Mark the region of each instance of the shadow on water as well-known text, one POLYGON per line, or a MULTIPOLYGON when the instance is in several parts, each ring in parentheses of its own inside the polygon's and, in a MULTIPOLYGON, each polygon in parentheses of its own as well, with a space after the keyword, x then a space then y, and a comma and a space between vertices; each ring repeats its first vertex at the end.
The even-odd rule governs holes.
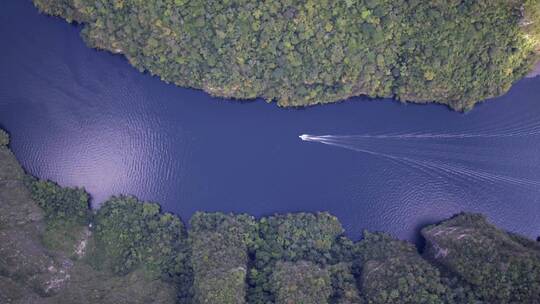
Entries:
POLYGON ((437 224, 439 220, 435 219, 433 220, 427 220, 419 221, 416 226, 414 230, 416 236, 414 240, 413 240, 415 245, 417 249, 420 254, 423 254, 426 244, 426 240, 421 234, 421 230, 425 227, 432 225, 437 224))

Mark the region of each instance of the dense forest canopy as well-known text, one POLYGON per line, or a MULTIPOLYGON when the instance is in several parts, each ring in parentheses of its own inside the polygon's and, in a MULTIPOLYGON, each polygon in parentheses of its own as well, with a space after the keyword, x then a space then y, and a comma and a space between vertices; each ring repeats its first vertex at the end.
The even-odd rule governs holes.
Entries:
POLYGON ((161 212, 159 205, 142 201, 130 196, 112 197, 97 210, 89 209, 89 196, 82 188, 68 188, 27 176, 7 146, 7 134, 0 132, 0 303, 66 304, 71 303, 113 304, 124 303, 241 304, 380 304, 386 303, 405 304, 481 304, 540 303, 540 243, 500 230, 488 222, 485 217, 475 214, 460 214, 441 223, 423 228, 421 232, 426 241, 421 255, 415 246, 386 234, 364 232, 362 240, 355 242, 345 237, 339 219, 327 213, 300 213, 268 216, 258 219, 245 214, 197 213, 191 218, 188 230, 176 215, 161 212))
POLYGON ((352 96, 391 97, 403 101, 444 103, 457 110, 468 110, 478 101, 505 93, 515 81, 526 75, 538 57, 540 25, 540 0, 432 0, 346 0, 342 1, 314 0, 297 1, 291 0, 264 1, 246 0, 203 1, 169 0, 144 1, 138 0, 32 0, 41 11, 85 24, 82 35, 89 46, 124 54, 132 65, 177 85, 201 89, 213 95, 241 99, 265 98, 282 106, 301 106, 339 101, 352 96))

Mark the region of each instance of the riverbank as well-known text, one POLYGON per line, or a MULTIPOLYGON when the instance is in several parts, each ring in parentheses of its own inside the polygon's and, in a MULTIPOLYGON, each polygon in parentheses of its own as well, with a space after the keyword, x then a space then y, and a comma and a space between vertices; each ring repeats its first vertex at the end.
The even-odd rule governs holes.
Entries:
MULTIPOLYGON (((122 56, 88 48, 79 36, 80 27, 38 13, 30 1, 6 0, 0 21, 0 40, 10 45, 1 55, 0 125, 14 134, 13 150, 29 173, 70 186, 84 185, 96 207, 114 194, 131 193, 143 200, 159 201, 164 210, 189 218, 198 210, 248 213, 258 217, 279 213, 325 210, 337 216, 344 226, 348 237, 357 239, 355 232, 365 229, 388 231, 401 239, 417 241, 419 227, 438 222, 462 210, 484 214, 499 227, 534 238, 540 234, 538 192, 500 183, 495 184, 461 175, 449 175, 439 169, 427 171, 353 151, 301 142, 297 136, 302 133, 344 135, 418 133, 532 133, 540 115, 537 99, 540 94, 540 78, 520 80, 506 96, 485 103, 464 115, 447 110, 445 106, 404 104, 391 100, 358 100, 303 109, 282 109, 261 100, 248 103, 214 98, 203 92, 180 88, 133 69, 122 56), (36 29, 37 35, 28 35, 36 29)), ((427 140, 414 147, 406 140, 369 142, 369 149, 409 158, 463 166, 473 170, 540 181, 540 136, 513 136, 498 140, 471 139, 444 141, 448 148, 438 149, 440 141, 427 140), (418 149, 438 152, 420 156, 418 149)))
POLYGON ((506 93, 515 82, 526 75, 536 59, 540 34, 537 25, 540 8, 535 1, 430 2, 386 1, 355 2, 351 1, 312 1, 304 5, 277 1, 260 5, 248 2, 231 2, 206 5, 178 1, 160 5, 148 2, 123 2, 105 7, 91 2, 48 0, 33 0, 40 11, 84 25, 82 35, 88 46, 116 53, 122 52, 134 68, 160 77, 163 81, 181 86, 203 90, 214 96, 247 100, 261 98, 285 107, 297 107, 336 102, 355 96, 368 96, 374 98, 393 98, 405 102, 426 103, 437 102, 459 111, 469 110, 477 103, 506 93))
POLYGON ((190 219, 190 229, 186 230, 180 219, 171 214, 161 213, 158 205, 123 196, 110 198, 99 210, 90 210, 88 204, 89 196, 81 189, 60 187, 53 183, 28 178, 7 146, 9 139, 5 133, 0 132, 0 257, 0 301, 8 303, 175 303, 322 303, 417 303, 432 301, 439 303, 494 302, 503 304, 516 302, 537 303, 540 298, 540 245, 534 241, 499 230, 480 215, 460 214, 439 224, 424 227, 421 232, 427 243, 421 256, 412 244, 397 240, 386 234, 364 232, 362 240, 355 243, 344 237, 341 225, 335 217, 327 213, 303 213, 276 215, 259 219, 244 214, 198 213, 190 219))
POLYGON ((540 76, 540 63, 538 63, 535 67, 527 76, 527 78, 533 78, 539 76, 540 76))

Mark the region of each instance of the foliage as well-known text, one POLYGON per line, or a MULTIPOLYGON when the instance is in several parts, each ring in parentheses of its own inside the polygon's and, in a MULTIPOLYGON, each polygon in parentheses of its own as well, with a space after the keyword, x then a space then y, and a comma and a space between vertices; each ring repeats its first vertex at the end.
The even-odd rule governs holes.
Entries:
POLYGON ((513 82, 526 75, 536 57, 540 0, 425 1, 421 0, 356 0, 336 1, 320 0, 294 1, 284 0, 263 2, 251 0, 199 1, 173 0, 148 1, 132 0, 103 1, 85 0, 33 0, 41 11, 86 24, 81 34, 89 46, 124 54, 132 65, 177 85, 202 89, 217 96, 247 99, 258 97, 277 101, 280 106, 300 106, 338 101, 351 96, 394 97, 403 101, 427 102, 435 101, 459 110, 469 109, 478 101, 505 93, 513 82))
POLYGON ((328 271, 320 268, 313 263, 305 261, 297 262, 278 262, 272 275, 271 280, 276 299, 275 304, 282 304, 297 303, 308 304, 324 304, 329 303, 328 299, 332 292, 331 280, 328 271))
POLYGON ((254 238, 256 231, 256 223, 253 217, 245 215, 227 215, 219 213, 196 213, 190 221, 191 227, 189 235, 192 252, 191 258, 194 280, 193 279, 194 299, 195 303, 221 303, 226 304, 245 303, 246 291, 246 275, 248 267, 248 247, 254 238))
POLYGON ((63 16, 69 22, 78 21, 76 22, 89 21, 83 17, 87 14, 83 13, 87 4, 84 2, 91 2, 86 0, 81 1, 77 0, 35 0, 34 3, 37 7, 46 12, 52 15, 63 16))
POLYGON ((44 210, 47 220, 54 221, 73 221, 79 224, 83 225, 87 224, 90 218, 89 201, 89 196, 83 188, 76 188, 62 187, 50 181, 39 180, 29 177, 27 183, 32 197, 40 207, 44 210))
POLYGON ((86 244, 84 241, 92 241, 93 237, 85 231, 83 241, 79 232, 83 228, 87 229, 87 222, 89 218, 88 197, 82 189, 63 188, 51 182, 39 181, 33 178, 23 178, 24 172, 12 153, 8 153, 8 147, 0 147, 0 175, 4 177, 0 183, 0 303, 46 303, 63 304, 84 303, 91 304, 144 303, 169 304, 176 303, 177 298, 175 285, 161 280, 149 278, 143 270, 136 270, 125 276, 116 276, 107 271, 100 271, 90 266, 83 255, 89 251, 82 250, 73 255, 73 244, 86 244))
MULTIPOLYGON (((331 304, 396 303, 467 303, 476 304, 499 303, 540 303, 540 243, 498 229, 479 214, 462 214, 436 225, 424 228, 421 233, 427 241, 423 259, 413 245, 381 233, 365 233, 362 240, 355 243, 345 237, 339 220, 326 213, 305 213, 277 215, 255 220, 252 216, 215 213, 197 213, 192 217, 189 235, 178 217, 162 212, 157 204, 141 202, 134 197, 124 196, 114 197, 103 204, 92 218, 88 208, 88 196, 83 189, 61 187, 51 182, 28 178, 24 183, 20 178, 10 177, 0 184, 0 208, 2 212, 0 231, 0 284, 9 292, 0 294, 4 302, 41 303, 44 296, 49 297, 51 303, 115 303, 128 301, 135 303, 172 303, 176 299, 180 303, 327 303, 331 304), (86 259, 74 259, 58 252, 63 249, 61 241, 70 242, 68 235, 87 225, 91 219, 94 226, 93 233, 86 236, 89 248, 86 259), (52 249, 43 247, 41 240, 47 241, 52 249), (43 218, 48 226, 43 234, 43 218)), ((5 156, 0 159, 0 167, 22 171, 14 156, 3 146, 5 156)))
POLYGON ((540 2, 536 0, 526 0, 522 12, 524 18, 520 21, 520 25, 523 29, 526 34, 525 36, 531 43, 537 47, 539 47, 540 41, 540 22, 537 20, 540 20, 540 2))
POLYGON ((330 298, 329 303, 336 304, 362 304, 366 302, 361 298, 358 290, 356 285, 357 285, 356 279, 353 274, 352 267, 351 263, 346 262, 342 262, 337 264, 329 266, 328 269, 331 275, 331 280, 332 288, 333 292, 330 298))
POLYGON ((167 280, 175 280, 185 285, 189 283, 190 270, 188 265, 187 238, 185 227, 178 217, 167 213, 161 214, 159 205, 151 203, 141 202, 131 196, 111 197, 97 212, 95 218, 96 258, 116 274, 123 275, 141 266, 152 275, 161 277, 167 280))
POLYGON ((91 218, 89 206, 89 196, 83 188, 77 188, 61 187, 53 182, 36 179, 28 176, 25 182, 30 191, 32 199, 44 210, 47 227, 45 232, 42 237, 44 243, 48 248, 63 252, 69 255, 75 254, 75 249, 83 234, 91 218))
POLYGON ((362 240, 356 246, 357 257, 355 263, 359 273, 361 289, 368 303, 408 303, 412 304, 431 303, 449 303, 450 291, 443 283, 438 270, 421 258, 412 244, 396 240, 386 234, 365 232, 362 240))
POLYGON ((343 229, 336 217, 326 213, 298 213, 294 214, 277 215, 261 219, 259 225, 261 241, 265 243, 258 244, 257 253, 257 259, 263 262, 269 261, 273 259, 280 259, 288 261, 308 260, 318 263, 324 263, 331 258, 331 252, 336 241, 343 233, 343 229))
POLYGON ((249 281, 250 287, 248 298, 248 303, 266 303, 275 301, 275 290, 272 284, 271 277, 277 262, 289 262, 308 261, 323 266, 331 263, 334 246, 344 231, 337 218, 326 213, 311 214, 307 213, 292 214, 280 215, 263 218, 259 221, 259 237, 255 242, 253 267, 249 274, 249 281))
POLYGON ((481 299, 489 303, 540 303, 540 251, 538 245, 532 241, 503 232, 487 222, 483 216, 475 214, 461 214, 439 225, 423 228, 422 233, 427 241, 426 253, 434 262, 472 286, 473 292, 481 299))
POLYGON ((0 146, 7 146, 9 143, 9 137, 8 133, 1 129, 0 130, 0 146))
MULTIPOLYGON (((99 209, 95 217, 95 250, 93 254, 94 263, 99 264, 119 275, 127 274, 137 269, 143 269, 151 275, 176 284, 182 301, 190 299, 192 290, 194 303, 246 303, 246 299, 251 303, 384 303, 537 303, 540 298, 540 247, 536 242, 498 230, 479 215, 463 214, 439 225, 425 228, 422 232, 427 241, 426 256, 441 268, 444 274, 419 256, 414 246, 380 233, 365 233, 363 240, 355 244, 342 236, 343 230, 336 218, 326 213, 309 214, 305 213, 272 216, 258 221, 247 215, 229 215, 218 213, 198 213, 192 216, 189 243, 184 226, 178 218, 170 214, 161 214, 158 204, 144 203, 132 197, 121 196, 112 198, 99 209)), ((33 200, 44 210, 47 228, 42 238, 50 249, 68 251, 80 236, 80 229, 89 222, 88 195, 83 189, 61 187, 53 183, 29 178, 26 182, 33 200)))

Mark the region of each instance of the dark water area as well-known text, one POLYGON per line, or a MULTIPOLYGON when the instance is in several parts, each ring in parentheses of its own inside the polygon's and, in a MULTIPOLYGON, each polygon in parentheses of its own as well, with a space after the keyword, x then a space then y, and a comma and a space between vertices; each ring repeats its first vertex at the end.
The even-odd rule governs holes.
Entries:
POLYGON ((419 228, 462 211, 485 213, 492 222, 506 229, 532 237, 540 234, 540 77, 521 80, 507 95, 481 105, 465 115, 437 105, 404 105, 394 101, 357 98, 343 103, 299 109, 283 109, 263 101, 239 102, 210 97, 204 92, 176 87, 132 68, 122 56, 87 48, 79 35, 80 28, 58 19, 39 14, 30 1, 4 0, 0 15, 0 126, 11 133, 13 152, 31 174, 70 186, 83 186, 93 195, 93 205, 98 206, 111 195, 124 193, 160 203, 164 210, 176 213, 186 220, 196 211, 246 212, 258 216, 287 212, 308 211, 329 211, 341 220, 349 237, 358 238, 363 229, 386 231, 400 238, 416 240, 419 228), (300 141, 298 135, 303 134, 372 135, 340 139, 339 145, 300 141))

